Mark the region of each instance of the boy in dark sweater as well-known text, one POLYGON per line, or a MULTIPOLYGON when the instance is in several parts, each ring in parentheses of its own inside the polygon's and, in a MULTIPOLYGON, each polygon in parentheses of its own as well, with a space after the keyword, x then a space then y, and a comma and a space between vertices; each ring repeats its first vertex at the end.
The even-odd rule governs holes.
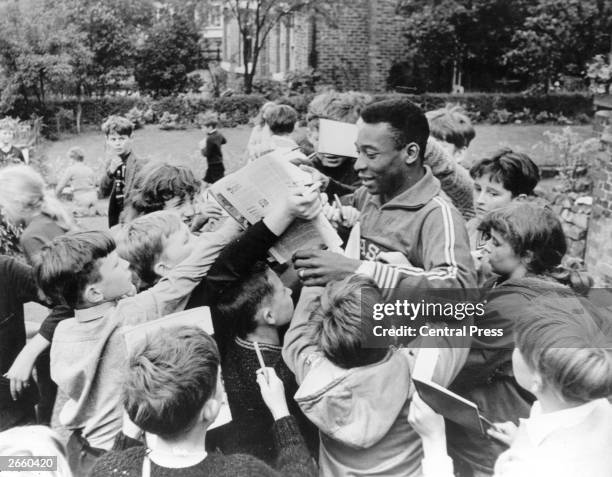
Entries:
MULTIPOLYGON (((129 417, 142 431, 155 435, 157 439, 148 451, 143 445, 109 453, 99 459, 90 473, 92 477, 113 475, 134 476, 241 476, 271 476, 315 477, 317 471, 297 428, 294 418, 288 413, 282 383, 270 368, 259 371, 257 379, 262 397, 273 417, 274 423, 271 435, 279 451, 278 472, 254 457, 242 454, 228 455, 205 452, 207 429, 217 416, 223 401, 220 382, 218 352, 214 340, 201 329, 194 327, 179 327, 166 330, 149 338, 131 357, 125 378, 124 393, 124 405, 129 417)), ((131 442, 127 439, 123 439, 125 445, 131 442)))
POLYGON ((222 146, 227 142, 224 136, 217 130, 218 118, 215 113, 209 113, 204 115, 201 119, 205 131, 207 135, 205 139, 200 142, 201 153, 207 159, 207 170, 203 181, 209 184, 213 184, 224 176, 225 171, 223 161, 222 146))
MULTIPOLYGON (((252 226, 240 237, 225 248, 212 267, 207 278, 207 295, 213 307, 213 324, 215 328, 215 337, 221 349, 223 375, 229 404, 233 417, 232 422, 211 431, 209 443, 226 453, 248 453, 271 464, 278 455, 270 432, 273 422, 260 395, 254 372, 260 367, 253 343, 258 342, 266 366, 273 368, 283 383, 290 411, 298 420, 303 433, 312 450, 318 441, 314 427, 305 419, 292 397, 297 389, 295 378, 282 359, 282 346, 279 330, 290 322, 294 308, 290 289, 284 286, 279 277, 266 263, 267 251, 276 241, 284 229, 277 226, 270 216, 252 226)), ((301 218, 308 219, 315 217, 321 209, 318 192, 291 198, 295 207, 299 204, 301 218)), ((285 214, 289 221, 293 220, 289 214, 285 214)))

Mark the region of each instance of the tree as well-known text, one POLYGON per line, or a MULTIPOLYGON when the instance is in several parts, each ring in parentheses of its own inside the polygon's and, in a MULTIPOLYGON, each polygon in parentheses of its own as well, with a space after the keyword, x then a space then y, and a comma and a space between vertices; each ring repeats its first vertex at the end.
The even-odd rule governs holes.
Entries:
POLYGON ((45 2, 32 0, 3 4, 0 13, 0 58, 1 68, 7 82, 12 85, 13 93, 17 92, 27 103, 33 96, 42 108, 46 101, 47 93, 61 91, 72 79, 76 69, 81 65, 90 64, 91 56, 87 48, 83 46, 83 35, 66 20, 66 11, 45 2))
POLYGON ((179 11, 166 16, 153 26, 137 53, 134 74, 140 89, 158 95, 165 95, 184 90, 187 83, 187 74, 197 68, 200 56, 199 36, 192 18, 183 12, 179 11))
POLYGON ((610 0, 541 0, 532 7, 523 27, 516 32, 512 41, 513 47, 504 57, 506 63, 511 66, 515 73, 526 78, 531 82, 547 89, 559 74, 582 76, 586 63, 596 54, 607 54, 610 50, 610 34, 612 27, 612 8, 610 0))
POLYGON ((85 35, 85 46, 91 51, 93 58, 87 70, 83 72, 84 83, 82 87, 90 92, 96 91, 104 95, 108 87, 119 81, 127 79, 132 75, 135 55, 138 43, 154 22, 154 8, 151 0, 61 0, 69 13, 69 20, 74 25, 85 35))
POLYGON ((328 20, 332 20, 343 2, 336 0, 227 0, 226 4, 232 17, 236 18, 242 47, 242 61, 244 69, 244 89, 247 94, 252 93, 252 86, 261 51, 270 32, 282 21, 289 18, 295 13, 306 11, 314 15, 320 15, 328 20))
POLYGON ((495 80, 511 74, 511 68, 500 60, 506 52, 510 50, 513 32, 522 26, 527 15, 529 6, 538 0, 449 0, 423 1, 405 1, 400 4, 400 13, 406 16, 404 35, 406 39, 406 56, 405 60, 413 86, 432 91, 446 91, 450 88, 453 69, 456 68, 463 73, 463 82, 468 88, 485 90, 494 88, 495 80))

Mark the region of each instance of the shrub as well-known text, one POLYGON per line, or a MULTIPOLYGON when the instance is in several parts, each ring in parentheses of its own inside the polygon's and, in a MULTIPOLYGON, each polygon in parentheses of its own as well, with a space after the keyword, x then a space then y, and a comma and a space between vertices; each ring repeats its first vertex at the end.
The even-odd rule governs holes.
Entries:
POLYGON ((135 106, 128 111, 125 116, 134 124, 134 129, 139 129, 143 127, 145 123, 144 115, 145 111, 140 109, 135 106))

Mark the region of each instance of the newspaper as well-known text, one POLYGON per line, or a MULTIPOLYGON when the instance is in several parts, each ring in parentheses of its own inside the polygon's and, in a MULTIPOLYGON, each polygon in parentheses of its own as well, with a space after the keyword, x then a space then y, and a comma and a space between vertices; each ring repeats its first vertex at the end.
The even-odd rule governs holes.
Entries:
MULTIPOLYGON (((244 228, 261 220, 276 201, 283 200, 295 191, 313 182, 311 175, 281 157, 273 151, 220 180, 211 186, 210 191, 220 205, 244 228)), ((310 221, 296 219, 270 250, 272 257, 281 264, 290 260, 294 252, 301 249, 326 247, 327 249, 341 253, 342 241, 330 223, 323 215, 319 214, 316 218, 310 221)))
MULTIPOLYGON (((208 307, 199 307, 170 314, 158 319, 133 326, 126 327, 123 333, 129 355, 131 354, 146 337, 152 335, 160 330, 180 326, 195 326, 201 328, 210 335, 214 337, 214 330, 210 311, 208 307)), ((226 424, 232 421, 232 417, 227 398, 225 397, 218 416, 208 429, 212 429, 226 424)), ((225 395, 225 389, 221 390, 225 395)))

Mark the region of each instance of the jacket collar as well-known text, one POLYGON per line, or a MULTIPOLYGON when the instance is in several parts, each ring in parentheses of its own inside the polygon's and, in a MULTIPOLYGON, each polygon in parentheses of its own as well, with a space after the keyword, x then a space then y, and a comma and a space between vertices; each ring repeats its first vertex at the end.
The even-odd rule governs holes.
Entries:
POLYGON ((75 318, 79 322, 87 322, 95 320, 104 317, 108 311, 114 308, 116 304, 115 302, 106 302, 92 307, 81 309, 76 309, 74 313, 75 318))

